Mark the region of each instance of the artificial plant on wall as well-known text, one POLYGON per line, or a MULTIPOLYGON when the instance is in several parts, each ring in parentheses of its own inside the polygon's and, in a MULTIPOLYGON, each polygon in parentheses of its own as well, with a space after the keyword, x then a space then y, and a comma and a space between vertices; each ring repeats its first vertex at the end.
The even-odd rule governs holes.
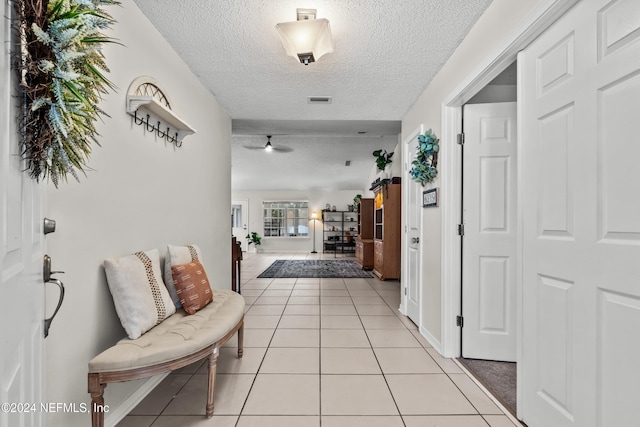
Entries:
POLYGON ((437 175, 437 164, 439 148, 439 140, 430 128, 422 135, 418 135, 418 144, 416 154, 416 158, 412 163, 412 169, 410 170, 410 174, 413 180, 424 186, 426 184, 434 180, 437 175))
POLYGON ((389 153, 385 150, 379 149, 372 153, 376 160, 377 169, 383 172, 388 164, 392 163, 392 159, 394 152, 389 153))
POLYGON ((57 188, 61 178, 66 180, 69 173, 78 180, 78 172, 86 173, 92 143, 98 144, 95 121, 106 114, 98 105, 102 97, 114 85, 104 76, 108 70, 102 50, 103 45, 114 41, 102 33, 116 22, 102 9, 103 5, 120 4, 115 0, 15 0, 18 44, 15 48, 15 67, 18 74, 23 104, 19 114, 19 128, 21 139, 21 156, 26 162, 26 168, 30 176, 37 180, 49 178, 57 188))

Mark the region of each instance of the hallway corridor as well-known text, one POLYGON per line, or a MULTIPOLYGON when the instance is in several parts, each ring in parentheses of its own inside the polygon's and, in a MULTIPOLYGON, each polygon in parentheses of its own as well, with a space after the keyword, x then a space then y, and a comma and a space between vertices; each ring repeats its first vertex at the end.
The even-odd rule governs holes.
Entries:
POLYGON ((369 427, 514 427, 512 421, 452 360, 444 359, 421 337, 415 325, 397 311, 400 301, 399 281, 382 282, 373 277, 369 279, 255 279, 257 275, 277 259, 312 259, 312 254, 245 254, 242 266, 242 293, 246 301, 244 358, 236 359, 237 338, 233 338, 223 347, 218 362, 215 415, 211 420, 204 417, 206 389, 206 363, 200 363, 171 374, 124 419, 119 423, 118 427, 369 427))

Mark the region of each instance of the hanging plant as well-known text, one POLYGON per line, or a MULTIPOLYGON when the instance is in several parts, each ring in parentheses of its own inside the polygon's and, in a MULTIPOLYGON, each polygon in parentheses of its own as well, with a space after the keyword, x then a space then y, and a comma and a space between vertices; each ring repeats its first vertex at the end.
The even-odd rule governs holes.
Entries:
POLYGON ((376 163, 377 167, 380 171, 384 171, 386 167, 387 164, 393 163, 391 159, 394 153, 394 152, 389 153, 388 154, 386 150, 378 149, 380 150, 377 150, 372 153, 375 158, 376 156, 376 163))
POLYGON ((437 175, 437 164, 439 148, 439 140, 430 128, 424 134, 418 136, 418 144, 416 158, 412 163, 412 168, 410 172, 412 179, 424 186, 425 184, 434 180, 437 175))
POLYGON ((120 3, 115 0, 15 0, 19 44, 16 48, 16 67, 20 81, 23 104, 19 118, 21 138, 21 156, 26 162, 29 175, 38 181, 49 178, 57 188, 61 177, 65 182, 69 173, 78 181, 78 171, 85 174, 93 142, 99 145, 95 123, 97 119, 108 115, 97 106, 108 88, 115 89, 105 75, 108 71, 102 51, 103 44, 115 41, 101 33, 116 22, 100 6, 120 3))

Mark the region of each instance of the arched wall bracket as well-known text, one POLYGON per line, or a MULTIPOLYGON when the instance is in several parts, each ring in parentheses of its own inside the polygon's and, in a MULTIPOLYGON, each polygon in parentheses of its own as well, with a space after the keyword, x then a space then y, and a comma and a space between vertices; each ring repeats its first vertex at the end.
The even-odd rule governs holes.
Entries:
POLYGON ((195 133, 196 131, 172 111, 168 97, 162 92, 153 78, 148 76, 142 76, 135 79, 131 84, 128 89, 126 97, 126 112, 134 117, 134 124, 144 126, 145 130, 149 132, 155 133, 157 137, 165 139, 178 147, 182 146, 182 141, 185 136, 195 133))

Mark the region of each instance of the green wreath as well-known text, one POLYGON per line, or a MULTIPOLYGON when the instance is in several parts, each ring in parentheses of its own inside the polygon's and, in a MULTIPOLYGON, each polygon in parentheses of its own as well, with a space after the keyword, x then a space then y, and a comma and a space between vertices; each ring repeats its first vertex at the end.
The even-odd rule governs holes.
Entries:
POLYGON ((413 180, 424 186, 426 184, 434 180, 437 175, 437 164, 439 148, 439 140, 430 128, 422 135, 418 135, 418 142, 416 159, 412 163, 412 169, 410 170, 410 174, 413 180))
POLYGON ((65 182, 69 173, 78 181, 78 171, 84 173, 87 166, 92 143, 99 145, 95 125, 97 119, 108 115, 97 106, 108 89, 114 86, 104 75, 108 71, 102 51, 102 44, 114 41, 101 33, 116 22, 100 6, 120 3, 114 0, 21 0, 15 2, 19 39, 15 51, 16 58, 15 65, 23 94, 23 107, 19 114, 22 158, 26 161, 26 168, 30 176, 37 180, 49 178, 57 188, 61 177, 65 182))

